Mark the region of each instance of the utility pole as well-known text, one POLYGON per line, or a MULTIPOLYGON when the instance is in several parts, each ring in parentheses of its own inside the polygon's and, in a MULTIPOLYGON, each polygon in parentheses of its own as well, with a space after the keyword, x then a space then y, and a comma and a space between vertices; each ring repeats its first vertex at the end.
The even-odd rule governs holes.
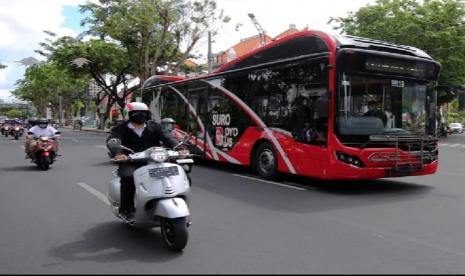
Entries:
POLYGON ((61 128, 63 125, 63 116, 62 101, 62 96, 59 96, 59 115, 60 117, 59 124, 61 128))
POLYGON ((257 29, 259 33, 260 37, 260 45, 262 46, 266 44, 265 37, 266 32, 264 30, 260 24, 259 23, 254 14, 250 13, 248 15, 253 23, 257 29))
POLYGON ((211 31, 209 31, 208 34, 208 73, 210 74, 212 71, 212 58, 213 60, 212 51, 212 42, 211 31))

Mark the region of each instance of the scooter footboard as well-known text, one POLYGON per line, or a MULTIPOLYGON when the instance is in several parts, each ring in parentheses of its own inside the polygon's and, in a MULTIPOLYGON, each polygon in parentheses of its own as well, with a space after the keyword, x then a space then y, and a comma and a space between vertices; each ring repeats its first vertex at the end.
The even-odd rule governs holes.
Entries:
POLYGON ((185 217, 189 216, 190 214, 188 207, 185 201, 181 198, 168 198, 170 199, 165 199, 158 201, 158 202, 155 209, 155 216, 158 216, 171 219, 185 217))

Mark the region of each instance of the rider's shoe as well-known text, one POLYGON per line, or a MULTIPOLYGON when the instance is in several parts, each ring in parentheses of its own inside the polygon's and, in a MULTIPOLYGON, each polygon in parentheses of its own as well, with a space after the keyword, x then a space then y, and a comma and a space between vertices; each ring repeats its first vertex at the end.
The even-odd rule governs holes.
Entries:
POLYGON ((134 220, 134 212, 128 211, 123 211, 119 213, 119 217, 124 220, 130 222, 134 220))

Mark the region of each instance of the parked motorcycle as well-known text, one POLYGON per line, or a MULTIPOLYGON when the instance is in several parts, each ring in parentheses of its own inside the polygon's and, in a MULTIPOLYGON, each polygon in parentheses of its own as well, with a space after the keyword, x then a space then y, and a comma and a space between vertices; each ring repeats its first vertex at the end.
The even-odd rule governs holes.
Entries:
MULTIPOLYGON (((136 153, 132 150, 121 145, 121 141, 114 138, 108 140, 108 146, 113 150, 123 149, 132 153, 128 156, 128 162, 146 162, 149 164, 138 169, 134 173, 134 183, 136 183, 135 204, 136 209, 132 220, 128 220, 119 215, 120 197, 120 178, 115 175, 117 177, 111 181, 109 187, 108 197, 113 213, 119 218, 123 220, 130 225, 139 228, 150 228, 161 227, 161 231, 164 243, 171 249, 177 251, 182 251, 188 243, 188 228, 191 224, 188 203, 191 189, 188 174, 181 165, 193 164, 192 154, 183 154, 163 148, 155 147, 136 153)), ((182 141, 178 146, 183 145, 182 141)))
POLYGON ((51 164, 55 163, 57 148, 56 140, 59 136, 59 131, 54 138, 50 138, 46 136, 43 136, 33 139, 37 142, 30 156, 32 162, 36 163, 38 167, 45 171, 49 170, 51 164))

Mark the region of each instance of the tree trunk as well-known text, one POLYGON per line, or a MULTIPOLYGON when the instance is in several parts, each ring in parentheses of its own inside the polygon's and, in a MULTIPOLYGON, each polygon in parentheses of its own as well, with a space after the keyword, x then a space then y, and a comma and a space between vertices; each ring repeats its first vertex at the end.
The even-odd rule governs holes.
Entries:
POLYGON ((111 108, 113 105, 115 101, 110 97, 109 97, 107 102, 106 109, 101 120, 99 127, 99 129, 105 129, 106 124, 109 117, 110 111, 111 113, 111 108))

